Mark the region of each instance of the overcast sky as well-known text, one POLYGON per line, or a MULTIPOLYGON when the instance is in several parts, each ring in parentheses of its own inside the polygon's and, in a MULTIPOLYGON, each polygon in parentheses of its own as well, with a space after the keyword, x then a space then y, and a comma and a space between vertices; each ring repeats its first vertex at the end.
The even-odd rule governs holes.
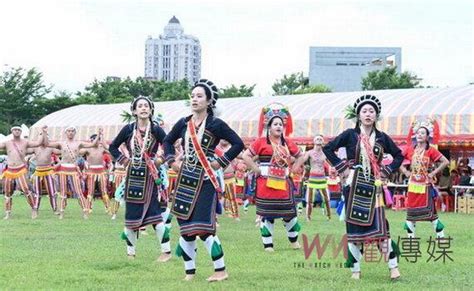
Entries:
POLYGON ((232 84, 257 84, 256 95, 270 94, 273 82, 284 74, 301 71, 307 75, 309 68, 309 46, 393 46, 402 48, 402 69, 413 72, 423 79, 422 84, 441 87, 465 85, 473 81, 473 1, 419 1, 401 0, 396 1, 368 0, 348 1, 282 0, 260 1, 254 0, 224 1, 174 0, 170 1, 134 0, 38 1, 12 0, 0 2, 0 25, 1 29, 0 54, 0 70, 21 66, 27 68, 36 67, 43 73, 46 83, 54 85, 54 90, 65 90, 71 92, 81 90, 95 78, 101 79, 107 76, 135 77, 144 75, 144 44, 148 35, 157 37, 174 14, 180 21, 186 34, 191 34, 199 38, 202 46, 202 76, 210 79, 222 87, 232 84))

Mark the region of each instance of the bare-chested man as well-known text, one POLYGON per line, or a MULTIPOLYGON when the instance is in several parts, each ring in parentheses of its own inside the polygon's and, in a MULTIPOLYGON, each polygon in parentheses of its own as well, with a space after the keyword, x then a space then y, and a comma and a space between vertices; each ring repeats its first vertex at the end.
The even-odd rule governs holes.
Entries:
POLYGON ((87 156, 87 164, 85 172, 86 176, 87 194, 87 199, 90 207, 92 208, 92 203, 94 196, 96 182, 98 181, 102 197, 102 200, 105 206, 106 212, 110 213, 110 200, 107 187, 108 181, 108 174, 107 169, 104 162, 104 153, 108 153, 108 145, 102 140, 102 136, 97 137, 99 136, 95 134, 90 137, 91 143, 98 137, 99 143, 93 147, 89 148, 84 148, 79 151, 81 155, 87 156))
MULTIPOLYGON (((79 199, 79 203, 83 211, 83 218, 87 219, 89 214, 90 206, 82 190, 80 178, 80 170, 77 164, 77 160, 80 148, 89 148, 95 146, 99 140, 97 138, 93 143, 87 142, 75 141, 75 136, 77 131, 75 127, 69 126, 65 131, 67 139, 63 142, 47 142, 46 145, 50 147, 56 148, 61 150, 61 161, 59 166, 56 171, 59 178, 60 194, 60 207, 59 209, 60 213, 59 218, 63 219, 65 210, 68 190, 69 189, 75 193, 79 199)), ((99 135, 102 135, 102 129, 99 129, 99 135)))
POLYGON ((52 154, 60 154, 61 152, 56 149, 51 147, 47 147, 42 144, 38 147, 33 148, 32 151, 35 155, 36 165, 35 171, 32 176, 33 185, 33 189, 35 196, 35 200, 36 204, 34 208, 39 209, 42 191, 42 187, 45 185, 50 202, 51 207, 55 214, 59 214, 57 207, 57 191, 55 181, 55 175, 54 168, 52 164, 52 154))
POLYGON ((326 173, 329 168, 329 166, 326 161, 326 157, 322 151, 322 147, 324 144, 324 139, 322 135, 316 135, 313 141, 314 143, 314 148, 306 152, 303 158, 302 162, 310 161, 311 168, 307 185, 306 202, 306 217, 307 221, 310 221, 313 207, 313 199, 315 191, 320 191, 321 196, 325 205, 325 209, 327 217, 329 220, 331 217, 329 201, 329 194, 327 190, 327 178, 326 173))
MULTIPOLYGON (((22 129, 18 125, 11 128, 13 139, 2 143, 0 143, 0 150, 6 150, 7 156, 7 168, 3 174, 4 178, 5 206, 5 215, 4 219, 9 219, 11 215, 12 203, 12 195, 14 190, 13 185, 13 181, 19 187, 26 197, 28 202, 32 209, 32 218, 34 219, 37 217, 38 211, 35 205, 37 205, 36 200, 29 188, 27 181, 28 169, 25 163, 25 156, 29 148, 36 147, 42 144, 44 140, 43 138, 45 134, 41 135, 38 141, 34 142, 26 140, 21 137, 22 129)), ((47 128, 45 125, 42 129, 43 133, 47 132, 47 128)))

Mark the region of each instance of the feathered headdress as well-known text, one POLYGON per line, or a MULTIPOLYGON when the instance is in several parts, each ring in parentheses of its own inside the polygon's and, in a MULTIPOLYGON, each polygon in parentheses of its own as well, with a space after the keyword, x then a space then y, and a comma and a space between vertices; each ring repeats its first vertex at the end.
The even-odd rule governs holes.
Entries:
POLYGON ((265 128, 267 127, 268 123, 272 118, 276 116, 280 117, 283 121, 284 126, 285 130, 285 136, 290 136, 293 132, 293 121, 290 113, 288 107, 280 103, 275 102, 267 105, 262 108, 259 120, 258 132, 258 136, 262 136, 265 128))
POLYGON ((438 122, 435 119, 431 118, 427 118, 426 120, 422 120, 414 121, 411 126, 407 137, 407 143, 410 145, 416 145, 416 132, 422 127, 426 128, 429 132, 429 136, 428 140, 430 144, 436 145, 439 141, 440 135, 440 131, 438 122))

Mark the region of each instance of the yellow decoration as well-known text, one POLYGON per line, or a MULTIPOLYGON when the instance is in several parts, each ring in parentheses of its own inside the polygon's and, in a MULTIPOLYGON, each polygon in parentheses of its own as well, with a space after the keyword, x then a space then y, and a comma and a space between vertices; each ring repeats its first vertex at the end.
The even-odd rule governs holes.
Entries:
POLYGON ((3 177, 5 178, 12 179, 16 179, 26 174, 27 173, 27 169, 26 168, 22 168, 20 171, 16 172, 15 172, 8 170, 8 169, 3 172, 3 177))
POLYGON ((286 180, 284 180, 268 178, 267 181, 266 186, 273 189, 280 190, 287 190, 286 185, 286 180))
POLYGON ((408 185, 408 192, 420 194, 425 194, 426 192, 426 185, 422 184, 418 184, 410 183, 408 185))

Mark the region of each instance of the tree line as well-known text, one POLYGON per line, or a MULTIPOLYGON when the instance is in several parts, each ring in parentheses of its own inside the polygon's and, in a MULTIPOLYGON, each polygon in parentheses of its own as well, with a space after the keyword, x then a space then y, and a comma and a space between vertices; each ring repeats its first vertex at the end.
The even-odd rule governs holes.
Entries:
MULTIPOLYGON (((42 73, 35 68, 26 69, 20 68, 11 68, 2 74, 0 81, 0 133, 8 133, 12 125, 23 124, 30 126, 43 117, 53 112, 76 105, 85 104, 106 104, 130 102, 135 97, 142 95, 149 96, 155 101, 167 101, 188 99, 191 87, 187 80, 168 82, 161 80, 149 80, 139 76, 134 80, 129 77, 124 79, 109 77, 102 80, 95 80, 81 91, 74 93, 59 91, 52 94, 53 87, 45 84, 42 73)), ((362 80, 362 86, 364 90, 390 89, 399 88, 412 88, 418 86, 419 82, 417 76, 406 72, 398 74, 394 68, 387 68, 381 71, 372 72, 362 80)), ((309 79, 301 72, 282 76, 272 84, 273 95, 289 95, 332 92, 330 88, 324 85, 309 85, 309 79)), ((249 97, 254 95, 253 91, 256 85, 232 85, 220 89, 220 98, 241 97, 249 97)))

